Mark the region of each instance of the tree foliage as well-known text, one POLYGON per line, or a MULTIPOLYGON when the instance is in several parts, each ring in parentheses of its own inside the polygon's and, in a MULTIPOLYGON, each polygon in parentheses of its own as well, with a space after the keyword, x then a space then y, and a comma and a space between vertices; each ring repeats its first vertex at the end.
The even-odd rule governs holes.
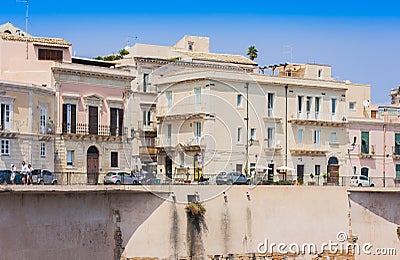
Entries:
POLYGON ((113 54, 105 56, 99 56, 94 58, 94 59, 106 61, 113 61, 122 59, 125 56, 129 54, 129 53, 130 52, 125 49, 121 49, 120 51, 119 49, 119 54, 113 54))

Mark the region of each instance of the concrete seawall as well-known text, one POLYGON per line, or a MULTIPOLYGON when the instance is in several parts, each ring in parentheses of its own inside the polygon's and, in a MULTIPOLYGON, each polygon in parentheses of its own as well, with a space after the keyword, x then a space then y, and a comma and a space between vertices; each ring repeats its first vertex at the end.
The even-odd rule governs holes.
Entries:
MULTIPOLYGON (((122 254, 122 259, 154 258, 165 259, 183 259, 191 256, 195 259, 202 259, 212 255, 251 255, 258 252, 258 244, 266 242, 270 245, 274 243, 296 244, 313 243, 318 246, 329 241, 337 241, 337 233, 342 232, 348 235, 357 234, 358 243, 371 243, 375 247, 395 248, 400 255, 399 238, 396 231, 400 223, 400 190, 352 189, 349 194, 346 188, 338 187, 260 186, 252 189, 247 186, 237 186, 229 188, 220 186, 189 186, 152 186, 150 191, 142 187, 62 187, 1 187, 0 192, 0 259, 118 259, 122 254), (185 208, 188 195, 197 194, 207 211, 198 231, 186 215, 185 208)), ((397 259, 399 256, 374 256, 356 255, 355 259, 397 259)), ((354 259, 351 255, 337 259, 354 259)), ((300 259, 308 259, 302 255, 300 259)))

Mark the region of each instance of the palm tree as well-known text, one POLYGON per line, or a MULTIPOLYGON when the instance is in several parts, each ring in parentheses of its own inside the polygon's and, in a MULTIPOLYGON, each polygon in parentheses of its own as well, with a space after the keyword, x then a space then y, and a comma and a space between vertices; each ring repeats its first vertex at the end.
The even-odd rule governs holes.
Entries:
POLYGON ((253 61, 256 57, 257 59, 258 54, 258 50, 256 49, 254 45, 252 46, 250 46, 247 51, 246 55, 248 55, 250 59, 251 60, 253 61))

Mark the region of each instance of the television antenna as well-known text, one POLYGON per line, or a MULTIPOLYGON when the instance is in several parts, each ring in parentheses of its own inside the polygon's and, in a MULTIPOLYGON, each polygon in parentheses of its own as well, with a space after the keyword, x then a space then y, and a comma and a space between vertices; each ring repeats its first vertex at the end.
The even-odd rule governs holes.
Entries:
POLYGON ((25 3, 26 7, 25 24, 25 32, 26 36, 25 34, 26 40, 26 58, 28 61, 28 14, 29 0, 16 0, 16 2, 25 3))
POLYGON ((283 54, 288 56, 288 62, 292 63, 293 61, 293 49, 292 45, 286 45, 285 47, 284 45, 284 50, 283 54))
POLYGON ((132 36, 128 35, 127 37, 126 35, 126 45, 125 49, 127 49, 131 46, 129 45, 130 43, 130 39, 134 39, 132 40, 135 41, 139 38, 135 35, 136 36, 132 36))

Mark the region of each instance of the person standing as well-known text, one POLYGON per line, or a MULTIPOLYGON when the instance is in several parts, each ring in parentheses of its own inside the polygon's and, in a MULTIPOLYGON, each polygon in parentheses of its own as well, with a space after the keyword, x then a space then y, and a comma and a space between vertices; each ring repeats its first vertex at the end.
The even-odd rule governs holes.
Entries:
POLYGON ((22 161, 21 173, 22 177, 22 183, 26 185, 27 183, 27 178, 28 168, 25 162, 26 161, 22 161))
POLYGON ((31 165, 32 164, 28 164, 27 177, 28 178, 27 181, 28 186, 30 184, 32 185, 33 184, 32 180, 32 176, 33 168, 31 165))
POLYGON ((16 174, 16 168, 14 164, 11 164, 11 173, 10 180, 12 184, 15 184, 14 181, 16 174))

